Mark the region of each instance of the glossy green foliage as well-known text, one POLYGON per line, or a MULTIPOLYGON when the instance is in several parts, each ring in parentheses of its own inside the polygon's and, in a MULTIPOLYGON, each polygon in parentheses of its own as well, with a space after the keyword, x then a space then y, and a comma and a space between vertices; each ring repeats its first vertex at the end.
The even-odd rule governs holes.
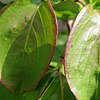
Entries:
MULTIPOLYGON (((38 100, 41 93, 45 87, 49 80, 51 76, 51 74, 46 74, 39 83, 37 88, 35 90, 31 91, 29 91, 23 94, 23 99, 26 100, 33 100, 31 99, 35 100, 38 100)), ((21 98, 21 100, 22 100, 22 99, 21 98)))
POLYGON ((53 11, 52 8, 50 1, 45 2, 37 9, 36 6, 31 4, 29 0, 25 1, 27 2, 22 2, 24 1, 19 2, 19 1, 12 4, 1 17, 0 19, 0 23, 2 23, 1 27, 0 28, 0 56, 1 54, 0 63, 0 69, 1 79, 2 83, 6 85, 11 91, 17 92, 21 92, 34 89, 37 85, 40 79, 44 74, 49 64, 55 49, 57 32, 57 28, 55 16, 53 11), (4 28, 3 26, 5 25, 5 16, 9 18, 11 17, 11 19, 7 24, 4 28), (15 9, 12 10, 14 10, 13 13, 10 14, 10 9, 11 11, 14 6, 19 6, 15 9), (33 10, 35 10, 36 8, 36 11, 33 10), (34 11, 34 15, 33 13, 34 11), (44 15, 45 13, 45 17, 44 15), (31 17, 32 15, 32 19, 31 17))
POLYGON ((42 91, 44 87, 48 81, 49 77, 50 79, 51 74, 46 74, 42 79, 39 84, 38 86, 35 90, 26 92, 24 93, 19 94, 15 95, 15 94, 11 92, 0 83, 0 100, 11 100, 9 99, 14 100, 33 100, 31 99, 36 100, 37 100, 42 91))
POLYGON ((72 2, 68 0, 66 1, 65 1, 55 4, 53 7, 58 18, 61 18, 65 16, 66 19, 67 21, 67 17, 72 18, 75 18, 79 12, 80 10, 80 6, 74 2, 72 2), (66 15, 68 16, 66 17, 65 15, 66 15))
POLYGON ((0 28, 0 80, 1 78, 1 74, 3 69, 2 69, 4 65, 6 58, 10 48, 11 48, 11 46, 16 39, 20 34, 21 32, 25 27, 28 21, 31 17, 33 13, 36 8, 35 6, 31 4, 29 0, 25 0, 27 1, 23 3, 24 2, 18 1, 14 2, 0 17, 0 25, 1 23, 0 28))
POLYGON ((14 0, 0 0, 0 2, 3 2, 1 3, 7 4, 13 1, 16 1, 14 0))
POLYGON ((62 80, 58 79, 60 78, 59 77, 55 78, 50 84, 50 86, 48 86, 48 87, 45 91, 41 98, 39 99, 42 100, 76 100, 74 96, 70 90, 68 86, 68 84, 66 84, 66 80, 64 76, 62 76, 62 80), (60 81, 62 81, 62 86, 63 84, 62 89, 64 90, 61 90, 61 88, 60 81), (60 92, 63 91, 63 93, 60 92))
MULTIPOLYGON (((99 26, 100 21, 99 14, 90 6, 92 5, 87 5, 87 6, 83 8, 83 10, 79 13, 78 17, 77 17, 70 34, 68 40, 65 51, 65 67, 66 77, 69 85, 74 94, 77 98, 79 100, 90 100, 95 91, 97 90, 99 86, 98 82, 99 64, 98 57, 99 53, 98 48, 99 48, 98 44, 99 34, 99 26)), ((98 98, 97 95, 95 95, 95 98, 98 98)))
POLYGON ((55 5, 54 8, 56 11, 62 12, 66 14, 70 13, 77 14, 79 13, 79 7, 76 3, 68 1, 64 1, 62 2, 61 2, 55 5), (72 6, 73 6, 73 7, 72 8, 72 6))
POLYGON ((22 96, 23 95, 17 95, 17 96, 12 93, 9 91, 7 90, 9 89, 5 88, 0 82, 0 100, 21 100, 22 96))

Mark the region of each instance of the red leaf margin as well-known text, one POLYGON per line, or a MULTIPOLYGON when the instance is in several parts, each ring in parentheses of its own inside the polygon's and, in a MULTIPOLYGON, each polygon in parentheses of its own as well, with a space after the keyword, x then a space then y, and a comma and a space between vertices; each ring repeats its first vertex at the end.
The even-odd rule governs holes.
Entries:
MULTIPOLYGON (((44 70, 44 71, 39 80, 36 84, 36 86, 31 89, 25 90, 24 91, 24 92, 33 91, 38 85, 40 81, 46 73, 50 64, 50 62, 51 62, 55 52, 57 43, 58 29, 58 25, 56 15, 53 8, 50 0, 46 1, 49 3, 52 13, 54 17, 55 25, 56 30, 55 35, 56 33, 56 39, 54 40, 56 40, 54 45, 54 49, 51 57, 49 62, 47 66, 44 70)), ((0 78, 0 83, 11 92, 13 93, 11 89, 4 84, 0 78)), ((36 99, 39 100, 39 99, 40 98, 36 99)))
MULTIPOLYGON (((70 89, 74 95, 76 99, 77 100, 79 100, 76 93, 75 92, 71 90, 70 84, 69 84, 66 72, 67 67, 65 63, 66 62, 65 59, 66 54, 68 46, 69 41, 72 34, 72 32, 74 28, 72 26, 72 28, 69 34, 66 44, 64 54, 64 69, 66 80, 70 89)), ((100 22, 99 23, 99 41, 100 39, 100 22)), ((95 10, 96 13, 100 16, 100 14, 95 10)), ((84 8, 88 6, 89 5, 91 4, 87 4, 84 8)), ((79 17, 77 16, 74 23, 75 25, 76 19, 79 17)), ((82 2, 84 4, 81 0, 78 1, 82 2)), ((100 17, 99 18, 100 21, 100 17)), ((100 48, 99 47, 99 49, 100 49, 100 48)), ((68 53, 67 52, 67 54, 68 54, 68 53)))

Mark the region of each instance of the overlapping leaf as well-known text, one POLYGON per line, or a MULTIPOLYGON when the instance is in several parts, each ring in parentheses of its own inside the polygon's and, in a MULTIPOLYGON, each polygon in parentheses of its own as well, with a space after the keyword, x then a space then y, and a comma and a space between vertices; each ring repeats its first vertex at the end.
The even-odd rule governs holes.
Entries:
POLYGON ((16 100, 33 100, 31 99, 37 100, 44 87, 48 81, 49 77, 50 79, 51 74, 46 74, 42 79, 39 84, 37 88, 35 90, 31 91, 30 91, 16 95, 12 93, 0 83, 0 100, 11 100, 9 99, 16 100))
POLYGON ((13 100, 21 100, 23 96, 22 94, 18 95, 17 96, 13 94, 9 91, 7 90, 9 89, 5 88, 0 82, 0 100, 8 100, 12 99, 13 100))
POLYGON ((80 10, 80 6, 74 2, 68 0, 66 1, 60 2, 54 5, 54 9, 56 13, 56 16, 57 14, 58 18, 62 18, 65 19, 66 18, 66 21, 68 17, 73 18, 75 18, 79 12, 80 10), (64 16, 65 16, 65 18, 63 18, 64 16), (68 15, 66 16, 64 15, 68 15))
POLYGON ((16 37, 18 37, 20 33, 24 28, 27 22, 31 17, 33 13, 36 8, 35 6, 31 4, 29 0, 26 0, 24 4, 23 3, 18 1, 12 4, 3 14, 3 15, 0 16, 0 78, 1 80, 1 76, 3 65, 4 63, 8 52, 13 42, 15 41, 16 37))
POLYGON ((70 90, 68 86, 68 84, 66 84, 66 80, 64 76, 62 76, 62 81, 61 79, 62 83, 62 89, 64 90, 61 90, 60 81, 59 77, 55 78, 51 83, 49 87, 48 85, 48 88, 40 99, 41 100, 76 100, 74 96, 70 90), (61 93, 62 92, 64 93, 61 93))
POLYGON ((26 3, 21 1, 14 4, 4 13, 0 19, 1 26, 0 27, 0 57, 0 66, 1 82, 12 91, 16 92, 20 92, 29 90, 34 89, 37 85, 41 77, 43 76, 52 57, 55 49, 57 32, 57 28, 55 16, 50 2, 49 0, 48 1, 43 3, 35 12, 33 11, 36 9, 36 6, 31 4, 29 4, 30 2, 31 1, 27 0, 26 3), (5 20, 5 17, 11 18, 10 22, 9 19, 5 20), (8 21, 7 25, 4 28, 3 26, 5 25, 6 21, 8 21), (19 6, 15 9, 12 8, 16 6, 19 6), (30 18, 33 13, 31 20, 30 18), (11 12, 13 11, 14 13, 11 12))
MULTIPOLYGON (((90 6, 92 5, 87 5, 79 14, 74 24, 70 34, 69 37, 66 47, 65 54, 65 67, 66 77, 69 85, 72 91, 78 100, 89 100, 93 97, 92 96, 97 90, 99 86, 98 82, 98 78, 99 70, 98 71, 99 63, 98 59, 99 57, 99 46, 98 42, 99 38, 99 26, 100 21, 99 14, 90 6)), ((95 95, 95 98, 97 98, 98 95, 95 95)), ((95 93, 97 94, 97 92, 95 93)))

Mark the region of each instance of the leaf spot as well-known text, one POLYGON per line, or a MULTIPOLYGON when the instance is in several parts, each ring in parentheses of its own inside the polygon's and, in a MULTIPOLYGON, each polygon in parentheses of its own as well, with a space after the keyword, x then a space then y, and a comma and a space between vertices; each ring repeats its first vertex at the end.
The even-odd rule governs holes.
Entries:
POLYGON ((73 45, 71 43, 71 48, 73 48, 73 45))
POLYGON ((86 51, 86 48, 84 48, 84 51, 86 51))
POLYGON ((12 30, 15 30, 16 29, 16 25, 17 24, 13 25, 12 30))
POLYGON ((23 21, 28 22, 29 18, 30 17, 26 15, 25 18, 25 20, 23 21))

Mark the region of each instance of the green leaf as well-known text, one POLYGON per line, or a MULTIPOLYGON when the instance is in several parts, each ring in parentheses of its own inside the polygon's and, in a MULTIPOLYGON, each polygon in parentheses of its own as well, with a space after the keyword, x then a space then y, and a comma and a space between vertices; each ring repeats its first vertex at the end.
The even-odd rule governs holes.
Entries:
POLYGON ((16 1, 14 0, 0 0, 0 2, 4 3, 2 4, 7 4, 13 1, 16 1))
POLYGON ((89 3, 89 0, 78 0, 81 2, 85 5, 89 3))
POLYGON ((72 2, 68 0, 66 1, 64 1, 54 5, 54 7, 53 7, 56 12, 59 12, 64 14, 71 15, 75 16, 79 13, 80 9, 79 5, 74 2, 72 2))
POLYGON ((1 78, 1 74, 3 65, 8 52, 12 44, 16 38, 17 37, 18 37, 20 33, 18 32, 21 32, 25 27, 28 21, 31 17, 33 13, 36 8, 36 6, 32 5, 29 0, 26 0, 25 4, 24 4, 21 2, 17 1, 10 5, 10 6, 0 17, 0 80, 1 78))
POLYGON ((96 0, 98 1, 93 2, 93 7, 96 9, 100 7, 100 0, 96 0))
POLYGON ((70 34, 68 40, 65 51, 65 67, 66 77, 69 85, 71 89, 71 90, 77 98, 79 100, 90 100, 90 99, 95 91, 97 87, 97 78, 99 70, 98 57, 99 54, 97 53, 99 52, 98 49, 99 30, 100 21, 99 14, 90 6, 92 5, 87 5, 87 6, 83 8, 83 10, 79 13, 78 17, 77 17, 70 34))
POLYGON ((81 3, 85 5, 90 3, 93 7, 94 8, 98 8, 96 7, 100 6, 100 0, 79 0, 81 3))
POLYGON ((100 73, 98 76, 97 84, 97 88, 96 88, 94 93, 91 99, 89 100, 100 100, 100 73))
POLYGON ((37 100, 37 99, 42 91, 44 87, 48 81, 49 77, 50 79, 51 74, 46 74, 42 79, 39 84, 37 88, 33 91, 29 91, 21 94, 15 95, 12 93, 0 83, 0 100, 11 100, 9 99, 14 100, 33 100, 31 99, 36 100, 37 100))
POLYGON ((39 84, 38 86, 35 90, 24 93, 23 97, 24 98, 20 100, 33 100, 31 99, 35 100, 38 100, 39 96, 40 95, 42 91, 45 87, 51 77, 51 74, 46 74, 42 79, 39 84))
MULTIPOLYGON (((7 13, 11 12, 6 11, 3 15, 0 20, 1 26, 4 26, 6 21, 5 18, 7 14, 8 17, 8 18, 12 17, 11 21, 4 27, 0 27, 0 30, 2 30, 0 34, 0 53, 1 57, 0 62, 0 73, 2 73, 1 78, 2 83, 6 85, 11 91, 17 92, 21 92, 34 89, 38 84, 39 80, 43 77, 44 73, 48 67, 48 63, 49 64, 54 52, 55 48, 57 32, 57 28, 55 16, 51 5, 50 1, 46 2, 44 2, 35 12, 33 16, 30 20, 28 20, 34 11, 35 7, 29 3, 30 4, 26 4, 22 5, 23 3, 22 1, 20 5, 17 1, 17 3, 18 7, 17 6, 16 9, 17 11, 14 11, 15 14, 14 15, 10 14, 7 13), (19 6, 20 7, 19 12, 18 9, 19 6), (11 26, 12 28, 10 32, 10 30, 11 26), (24 16, 27 15, 26 17, 24 16), (25 13, 24 11, 25 9, 25 13), (16 20, 15 18, 16 16, 16 20)), ((8 10, 12 10, 13 6, 15 7, 16 3, 15 5, 13 4, 8 10)))
POLYGON ((61 92, 60 81, 59 77, 55 78, 50 84, 46 90, 45 90, 43 95, 42 96, 39 100, 72 100, 76 100, 74 96, 70 90, 68 86, 68 84, 66 84, 66 80, 64 76, 62 76, 62 83, 63 87, 62 85, 63 93, 63 99, 62 99, 61 92))
POLYGON ((58 3, 62 1, 59 0, 50 0, 53 6, 54 5, 58 3))
POLYGON ((11 100, 9 99, 14 100, 23 100, 21 99, 23 95, 17 95, 17 96, 13 94, 9 91, 7 90, 9 89, 5 88, 0 82, 0 100, 11 100))
POLYGON ((100 15, 100 7, 99 5, 96 9, 96 10, 100 15))
MULTIPOLYGON (((0 79, 2 78, 1 75, 5 61, 8 53, 11 47, 11 46, 16 39, 21 33, 21 32, 25 27, 28 21, 31 17, 33 13, 36 8, 36 6, 32 5, 29 0, 26 0, 24 3, 20 1, 17 1, 10 5, 8 9, 0 16, 0 79)), ((9 67, 9 64, 8 65, 9 67)))

